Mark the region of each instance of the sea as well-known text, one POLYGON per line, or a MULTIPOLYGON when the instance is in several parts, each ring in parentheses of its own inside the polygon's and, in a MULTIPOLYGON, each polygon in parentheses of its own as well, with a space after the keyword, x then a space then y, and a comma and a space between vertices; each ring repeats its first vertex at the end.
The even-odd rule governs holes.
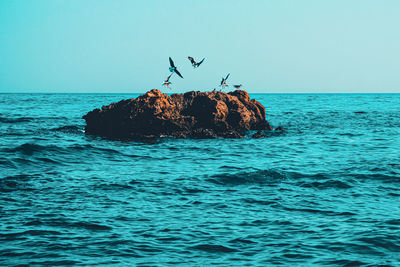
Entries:
POLYGON ((400 266, 400 94, 250 94, 266 107, 267 119, 274 127, 281 126, 287 130, 281 134, 271 134, 266 138, 196 140, 165 138, 148 142, 106 139, 84 134, 85 121, 81 117, 93 109, 121 100, 138 96, 138 94, 0 94, 0 266, 56 266, 65 265, 88 266, 383 266, 400 266))

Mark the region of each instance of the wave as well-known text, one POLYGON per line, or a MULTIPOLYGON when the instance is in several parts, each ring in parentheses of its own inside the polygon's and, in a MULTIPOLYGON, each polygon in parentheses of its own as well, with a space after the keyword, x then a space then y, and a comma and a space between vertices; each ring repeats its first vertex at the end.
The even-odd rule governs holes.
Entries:
POLYGON ((33 121, 33 118, 29 117, 20 117, 14 118, 0 117, 0 123, 20 123, 33 121))
POLYGON ((199 245, 198 245, 190 247, 190 249, 201 250, 207 252, 215 253, 222 252, 226 253, 227 252, 237 252, 238 250, 236 249, 220 245, 206 244, 201 244, 199 245))
POLYGON ((325 210, 309 208, 297 208, 285 207, 285 210, 291 211, 295 211, 308 213, 312 213, 330 216, 353 216, 357 214, 350 212, 340 212, 329 210, 325 210))
POLYGON ((35 189, 31 184, 31 180, 36 178, 39 176, 35 175, 24 175, 20 175, 8 176, 0 178, 0 192, 9 193, 9 192, 20 191, 34 191, 35 189))
POLYGON ((376 248, 380 248, 391 251, 399 251, 400 249, 399 241, 399 237, 394 235, 388 235, 376 234, 378 235, 371 236, 367 236, 356 239, 353 241, 362 243, 368 246, 371 246, 376 248))
MULTIPOLYGON (((126 156, 117 150, 109 148, 102 147, 98 147, 93 145, 87 144, 83 145, 79 144, 74 145, 65 147, 56 145, 41 145, 28 142, 30 143, 25 143, 15 147, 2 149, 4 152, 17 153, 21 153, 26 155, 41 154, 39 153, 49 152, 54 154, 54 155, 58 154, 73 153, 83 151, 87 152, 88 151, 94 153, 112 155, 112 154, 116 155, 118 154, 126 156)), ((44 161, 48 161, 51 163, 59 163, 51 159, 47 159, 41 158, 38 160, 44 161)), ((134 157, 134 155, 125 155, 129 157, 134 157)))
POLYGON ((16 168, 16 166, 12 161, 8 159, 0 158, 0 165, 4 167, 15 168, 16 168))
POLYGON ((245 172, 246 171, 235 173, 226 173, 218 174, 210 176, 206 180, 213 183, 225 185, 237 185, 250 183, 251 184, 258 183, 258 184, 262 183, 266 183, 283 180, 287 178, 287 173, 273 170, 257 170, 259 171, 245 172))
POLYGON ((380 173, 373 173, 369 174, 350 174, 348 175, 358 180, 378 180, 387 183, 396 183, 400 182, 400 175, 378 174, 380 173))
MULTIPOLYGON (((312 188, 321 190, 330 189, 350 189, 356 186, 357 182, 368 179, 373 180, 377 180, 388 183, 396 183, 400 182, 400 177, 397 173, 393 172, 386 174, 373 173, 369 174, 351 173, 319 173, 313 174, 297 172, 269 169, 265 170, 245 171, 240 171, 234 172, 233 171, 206 176, 206 181, 221 185, 261 184, 274 184, 286 180, 295 185, 306 188, 312 188)), ((219 169, 226 169, 224 167, 219 169)))
POLYGON ((4 151, 9 152, 19 152, 25 154, 31 155, 37 152, 50 151, 59 151, 60 147, 53 145, 45 145, 45 146, 32 143, 25 143, 23 144, 13 148, 8 148, 4 149, 4 151))
POLYGON ((122 154, 119 151, 114 149, 101 147, 97 147, 90 144, 86 144, 82 145, 78 144, 77 145, 69 146, 68 149, 71 149, 81 151, 86 151, 90 150, 110 153, 117 154, 122 154))
POLYGON ((5 249, 0 251, 0 256, 3 257, 14 257, 31 256, 29 257, 36 255, 36 253, 30 251, 22 252, 16 252, 12 249, 5 249))
POLYGON ((134 188, 133 186, 129 185, 131 183, 126 184, 110 183, 101 183, 93 186, 94 189, 96 190, 113 191, 130 190, 134 188))
POLYGON ((74 222, 76 223, 71 223, 70 226, 80 228, 84 228, 88 230, 97 231, 105 231, 112 230, 112 227, 105 225, 96 223, 86 222, 74 222))
POLYGON ((337 259, 333 260, 329 260, 317 262, 318 263, 324 265, 342 266, 361 266, 368 265, 366 264, 368 263, 355 260, 341 259, 338 260, 337 259))
POLYGON ((151 159, 153 157, 146 155, 136 155, 126 154, 122 152, 115 149, 104 147, 95 146, 90 144, 75 144, 77 145, 73 145, 66 148, 68 151, 73 150, 79 152, 92 152, 90 153, 105 155, 109 157, 119 156, 133 158, 151 159))
POLYGON ((237 243, 241 244, 239 243, 246 244, 253 244, 258 243, 249 239, 243 238, 238 237, 238 238, 233 239, 228 242, 231 243, 237 243))
POLYGON ((58 260, 60 261, 55 260, 53 261, 33 261, 28 263, 32 265, 47 266, 59 266, 74 265, 79 264, 82 262, 71 260, 58 260))
POLYGON ((97 222, 87 221, 73 221, 63 217, 55 218, 51 218, 51 217, 47 219, 35 219, 28 221, 27 221, 23 224, 26 226, 39 226, 37 227, 44 226, 56 227, 67 228, 77 228, 89 230, 94 231, 107 231, 112 230, 112 227, 107 225, 101 224, 97 222))
POLYGON ((55 128, 52 128, 51 131, 64 133, 71 134, 80 134, 84 133, 84 130, 80 127, 73 125, 66 125, 68 126, 63 126, 55 128))
POLYGON ((25 231, 20 232, 8 233, 4 234, 0 233, 0 238, 7 240, 14 240, 18 238, 21 239, 26 239, 28 235, 29 236, 40 236, 53 235, 51 236, 58 235, 62 235, 62 233, 57 231, 45 230, 27 230, 25 231))
POLYGON ((273 183, 288 179, 296 181, 296 185, 304 187, 315 187, 320 189, 331 188, 351 188, 351 185, 342 181, 334 179, 328 174, 310 174, 295 172, 284 171, 282 170, 266 169, 268 170, 242 171, 234 173, 229 172, 208 176, 207 181, 212 182, 218 184, 232 185, 239 184, 256 184, 273 183), (310 181, 306 181, 303 179, 312 180, 310 181))
POLYGON ((326 181, 320 182, 321 181, 303 182, 302 182, 297 185, 307 188, 325 189, 334 188, 342 189, 346 189, 353 188, 351 187, 353 186, 348 183, 338 180, 331 179, 326 181))

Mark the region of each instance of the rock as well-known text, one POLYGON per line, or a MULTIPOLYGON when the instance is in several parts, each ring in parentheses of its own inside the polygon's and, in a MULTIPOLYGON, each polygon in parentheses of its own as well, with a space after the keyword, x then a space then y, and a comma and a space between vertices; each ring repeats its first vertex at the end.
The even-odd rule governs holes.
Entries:
POLYGON ((259 130, 258 129, 257 133, 253 134, 252 137, 253 138, 264 138, 269 137, 265 134, 261 132, 263 131, 259 130))
POLYGON ((278 126, 275 130, 276 131, 285 131, 285 130, 282 126, 278 126))
POLYGON ((257 101, 250 98, 246 91, 238 90, 228 93, 215 91, 209 92, 192 91, 182 94, 174 94, 170 96, 162 93, 156 88, 134 99, 128 99, 91 111, 82 117, 86 120, 85 133, 114 138, 135 138, 170 136, 177 138, 216 138, 220 137, 227 138, 242 138, 245 132, 251 130, 269 130, 273 129, 266 120, 265 107, 257 101))
POLYGON ((215 132, 211 129, 204 129, 200 128, 202 129, 196 129, 189 134, 191 138, 196 139, 214 139, 218 137, 215 132))

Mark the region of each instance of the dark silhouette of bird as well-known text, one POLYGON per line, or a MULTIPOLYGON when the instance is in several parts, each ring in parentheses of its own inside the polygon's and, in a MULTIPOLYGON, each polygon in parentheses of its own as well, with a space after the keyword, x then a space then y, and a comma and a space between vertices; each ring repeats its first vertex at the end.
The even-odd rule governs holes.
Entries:
POLYGON ((196 62, 193 57, 191 57, 189 56, 188 58, 194 68, 196 68, 200 66, 203 62, 205 59, 204 57, 200 62, 196 62))
POLYGON ((171 82, 169 80, 172 75, 173 74, 169 75, 165 81, 164 81, 162 85, 168 87, 166 88, 170 88, 170 86, 171 82))
POLYGON ((230 75, 230 73, 225 77, 227 78, 223 78, 222 76, 222 80, 220 84, 220 87, 227 87, 228 85, 226 83, 227 80, 230 75))
POLYGON ((236 89, 240 89, 242 86, 242 84, 238 84, 240 85, 233 85, 236 89))
POLYGON ((175 65, 174 64, 173 59, 172 61, 171 57, 169 57, 170 67, 169 66, 169 71, 173 73, 175 72, 176 74, 182 78, 183 78, 179 71, 177 69, 175 65))

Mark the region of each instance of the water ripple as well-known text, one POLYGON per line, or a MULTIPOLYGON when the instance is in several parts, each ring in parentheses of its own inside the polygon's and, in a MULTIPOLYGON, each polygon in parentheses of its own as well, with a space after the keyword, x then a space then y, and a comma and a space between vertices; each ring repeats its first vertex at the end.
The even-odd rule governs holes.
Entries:
POLYGON ((84 134, 83 114, 102 105, 138 95, 98 94, 0 94, 0 218, 0 265, 8 266, 49 265, 95 265, 148 266, 171 265, 194 266, 264 266, 273 265, 296 266, 332 265, 347 266, 397 266, 399 257, 400 165, 399 157, 400 137, 400 98, 396 95, 375 95, 263 94, 251 95, 267 107, 267 118, 273 126, 282 125, 287 131, 283 134, 261 139, 253 139, 179 140, 168 138, 139 142, 105 139, 84 134))

